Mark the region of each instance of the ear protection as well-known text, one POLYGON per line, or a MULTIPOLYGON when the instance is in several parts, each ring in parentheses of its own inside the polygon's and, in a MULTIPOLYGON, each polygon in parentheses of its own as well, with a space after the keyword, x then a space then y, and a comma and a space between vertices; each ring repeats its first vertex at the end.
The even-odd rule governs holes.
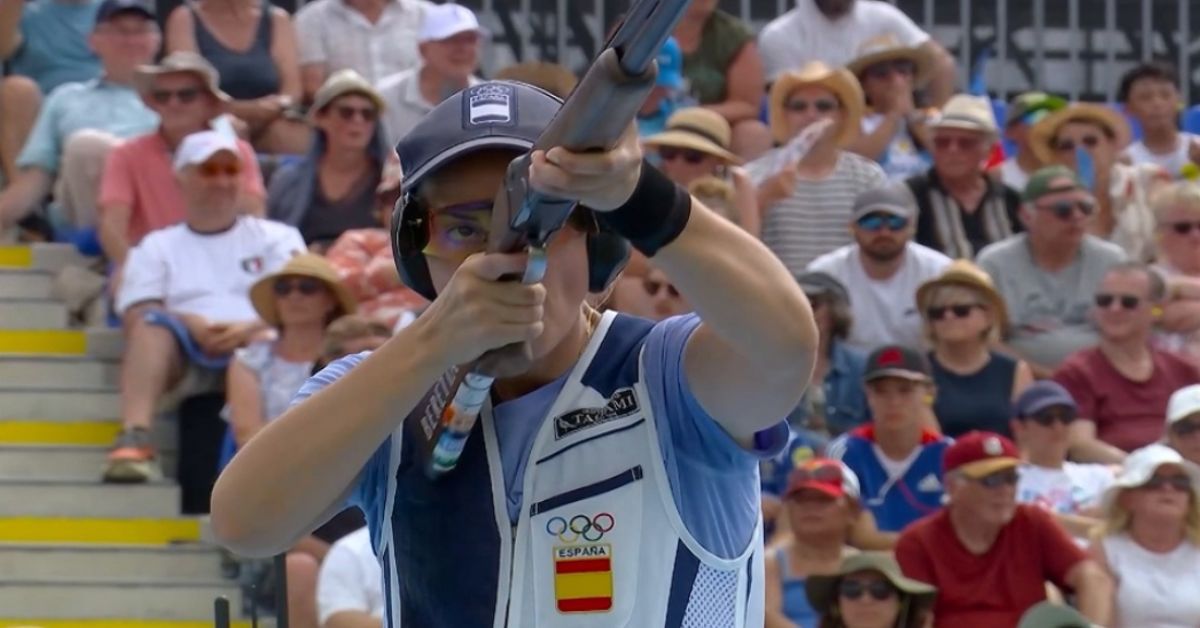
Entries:
MULTIPOLYGON (((394 260, 401 279, 405 285, 430 301, 434 300, 437 295, 423 251, 429 242, 429 211, 411 191, 406 191, 398 200, 393 211, 391 241, 394 260)), ((588 292, 600 293, 608 288, 627 264, 632 249, 629 242, 614 232, 601 228, 589 211, 589 217, 596 228, 588 230, 586 243, 588 266, 588 292)))

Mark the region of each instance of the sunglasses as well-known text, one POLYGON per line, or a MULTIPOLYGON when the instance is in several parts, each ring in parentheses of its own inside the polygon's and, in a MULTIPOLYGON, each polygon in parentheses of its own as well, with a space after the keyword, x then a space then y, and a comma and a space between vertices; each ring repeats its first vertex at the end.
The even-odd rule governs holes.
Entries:
POLYGON ((976 303, 972 304, 959 304, 944 306, 929 306, 926 311, 930 320, 941 320, 951 313, 956 318, 967 318, 975 308, 983 309, 985 307, 981 304, 976 303))
POLYGON ((953 147, 960 151, 965 152, 972 151, 978 149, 982 143, 981 139, 972 137, 960 136, 953 137, 945 136, 935 136, 933 139, 934 148, 940 150, 948 150, 953 147))
POLYGON ((324 287, 321 281, 314 278, 308 278, 303 277, 290 279, 286 278, 277 280, 273 286, 274 294, 279 297, 285 297, 294 292, 298 292, 304 296, 312 296, 320 292, 324 287))
POLYGON ((1017 470, 1009 470, 996 472, 977 479, 976 482, 982 486, 989 489, 993 489, 1005 486, 1014 486, 1018 483, 1019 475, 1017 470))
POLYGON ((1073 215, 1076 210, 1085 217, 1090 216, 1094 211, 1094 204, 1090 201, 1081 201, 1062 201, 1049 205, 1039 205, 1037 208, 1052 212, 1057 218, 1064 220, 1069 220, 1073 215))
POLYGON ((1149 490, 1160 490, 1167 487, 1183 492, 1190 492, 1192 488, 1192 481, 1190 477, 1186 475, 1176 474, 1170 475, 1154 475, 1142 485, 1138 488, 1149 490))
POLYGON ((887 78, 894 74, 909 76, 915 75, 916 71, 916 64, 908 60, 897 60, 890 62, 877 63, 868 67, 864 72, 865 78, 875 78, 880 79, 887 78))
POLYGON ((203 177, 210 178, 215 178, 222 175, 232 177, 238 176, 241 172, 241 166, 237 164, 222 164, 211 162, 206 162, 198 165, 198 171, 203 177))
POLYGON ((906 229, 909 223, 908 219, 904 217, 891 214, 877 213, 873 213, 860 217, 856 222, 858 227, 867 231, 876 232, 886 227, 890 231, 897 232, 906 229))
POLYGON ((839 583, 838 592, 841 598, 854 601, 862 598, 865 593, 878 602, 887 600, 896 595, 896 590, 891 584, 883 580, 871 580, 868 584, 860 580, 844 579, 839 583))
POLYGON ((204 91, 195 87, 189 87, 175 90, 160 89, 152 90, 150 93, 152 100, 159 105, 167 105, 173 100, 177 100, 181 104, 187 105, 197 101, 204 91))
POLYGON ((707 155, 703 152, 692 149, 672 147, 664 147, 658 148, 658 154, 664 162, 671 161, 681 157, 686 163, 694 165, 699 164, 704 160, 707 155))
POLYGON ((839 104, 836 100, 826 99, 818 99, 812 102, 803 100, 790 100, 785 103, 784 109, 791 112, 800 113, 806 113, 811 106, 817 113, 829 113, 839 109, 839 104))
POLYGON ((1200 421, 1194 420, 1189 421, 1179 421, 1171 425, 1171 430, 1176 436, 1185 437, 1195 433, 1200 432, 1200 421))
POLYGON ((1057 407, 1051 407, 1033 414, 1025 418, 1043 427, 1051 427, 1056 421, 1065 425, 1070 425, 1077 417, 1075 413, 1067 408, 1057 407))
POLYGON ((1188 235, 1194 230, 1200 230, 1200 221, 1194 222, 1183 221, 1171 223, 1169 226, 1173 232, 1184 237, 1188 235))
POLYGON ((377 112, 374 108, 368 107, 354 107, 347 105, 338 105, 333 107, 333 110, 340 119, 347 122, 351 121, 356 117, 360 117, 365 122, 374 122, 377 116, 377 112))
POLYGON ((1142 298, 1131 295, 1116 295, 1104 293, 1095 294, 1094 301, 1096 306, 1103 309, 1109 309, 1115 302, 1119 302, 1121 308, 1128 310, 1135 310, 1140 304, 1142 298))
POLYGON ((1055 141, 1054 145, 1057 151, 1062 152, 1074 151, 1078 145, 1082 144, 1082 146, 1088 149, 1093 149, 1098 146, 1100 139, 1098 135, 1088 135, 1081 138, 1078 143, 1073 140, 1067 139, 1055 141))
POLYGON ((665 290, 670 297, 675 298, 679 297, 680 293, 674 285, 668 282, 648 279, 643 279, 643 287, 650 296, 656 296, 661 292, 665 290))

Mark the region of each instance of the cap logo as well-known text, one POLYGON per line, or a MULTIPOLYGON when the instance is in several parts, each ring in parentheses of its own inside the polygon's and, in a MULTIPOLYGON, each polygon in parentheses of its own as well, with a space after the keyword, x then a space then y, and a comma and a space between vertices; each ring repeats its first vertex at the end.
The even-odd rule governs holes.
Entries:
POLYGON ((903 365, 904 361, 902 353, 898 348, 889 348, 881 352, 877 359, 877 365, 881 367, 898 366, 903 365))
POLYGON ((514 124, 516 116, 515 112, 516 94, 513 86, 499 83, 487 83, 470 88, 464 101, 467 108, 466 117, 468 126, 488 126, 514 124))
POLYGON ((983 442, 983 446, 984 452, 990 456, 999 456, 1003 454, 1003 446, 999 439, 995 437, 988 437, 983 442))

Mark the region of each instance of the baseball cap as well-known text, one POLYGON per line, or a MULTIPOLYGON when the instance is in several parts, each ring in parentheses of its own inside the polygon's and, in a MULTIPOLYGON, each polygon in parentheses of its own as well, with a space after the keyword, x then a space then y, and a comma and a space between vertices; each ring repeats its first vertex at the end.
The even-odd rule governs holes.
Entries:
POLYGON ((1052 380, 1039 380, 1027 387, 1018 397, 1014 404, 1014 415, 1019 418, 1029 417, 1050 407, 1057 406, 1067 406, 1073 411, 1078 412, 1078 407, 1072 396, 1063 386, 1052 380))
POLYGON ((476 14, 465 6, 453 3, 426 6, 418 37, 418 43, 444 40, 464 32, 473 31, 483 35, 488 34, 479 24, 476 14))
POLYGON ((1014 443, 1002 435, 981 431, 971 431, 957 438, 943 453, 943 472, 958 471, 969 477, 977 479, 998 471, 1016 467, 1020 462, 1019 451, 1014 443))
POLYGON ((1050 194, 1069 191, 1080 190, 1087 191, 1087 187, 1073 170, 1061 165, 1042 167, 1031 176, 1023 191, 1022 197, 1025 202, 1035 202, 1039 199, 1050 194))
POLYGON ((232 153, 241 161, 241 154, 235 137, 225 133, 210 130, 194 133, 187 136, 181 143, 175 154, 174 167, 176 171, 181 171, 189 166, 203 163, 219 152, 224 151, 232 153))
POLYGON ((876 349, 868 356, 863 378, 864 383, 883 378, 892 377, 917 381, 927 381, 931 379, 931 367, 925 356, 915 349, 898 345, 886 345, 876 349))
POLYGON ((219 76, 215 67, 199 54, 188 51, 176 51, 166 56, 156 65, 144 65, 139 67, 135 75, 135 80, 139 89, 143 91, 149 90, 155 77, 166 74, 179 73, 191 73, 201 78, 205 82, 205 87, 213 96, 222 101, 229 101, 230 97, 219 88, 219 76))
POLYGON ((1200 412, 1200 384, 1194 384, 1179 389, 1170 396, 1167 406, 1166 419, 1167 426, 1193 415, 1200 412))
POLYGON ((658 72, 656 82, 657 86, 675 89, 682 88, 684 84, 683 75, 683 55, 682 50, 674 37, 669 37, 664 43, 657 56, 658 72))
POLYGON ((911 220, 916 214, 916 206, 915 201, 908 187, 902 182, 891 182, 875 188, 866 190, 858 194, 853 205, 851 220, 855 221, 864 216, 876 212, 881 212, 906 218, 911 220))
POLYGON ((951 128, 977 132, 989 135, 994 135, 998 133, 995 117, 990 101, 986 98, 964 94, 959 94, 954 96, 943 106, 939 116, 931 124, 932 129, 951 128))
POLYGON ((138 14, 149 20, 156 20, 156 12, 153 4, 140 0, 104 0, 97 9, 95 20, 96 25, 106 22, 119 15, 130 13, 138 14))
POLYGON ((1068 606, 1048 601, 1044 601, 1029 608, 1022 616, 1018 628, 1091 628, 1095 626, 1076 610, 1068 606))
POLYGON ((784 498, 804 489, 812 489, 832 497, 848 497, 858 500, 861 494, 859 482, 854 472, 841 461, 827 458, 815 458, 807 461, 792 471, 789 476, 784 498))
POLYGON ((846 302, 850 301, 848 293, 843 285, 830 274, 819 271, 807 271, 794 276, 805 295, 816 296, 832 295, 846 302))
POLYGON ((1038 120, 1023 120, 1027 115, 1036 113, 1043 116, 1048 113, 1064 108, 1068 104, 1066 99, 1038 91, 1022 93, 1014 98, 1007 107, 1004 124, 1006 128, 1018 122, 1034 123, 1038 120))

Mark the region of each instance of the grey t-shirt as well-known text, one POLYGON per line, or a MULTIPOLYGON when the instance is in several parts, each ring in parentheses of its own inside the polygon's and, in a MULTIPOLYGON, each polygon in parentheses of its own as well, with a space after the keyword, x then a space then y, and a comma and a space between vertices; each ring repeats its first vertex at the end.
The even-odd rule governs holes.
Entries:
POLYGON ((1028 245, 1027 234, 1019 234, 985 247, 978 257, 978 264, 990 274, 1006 303, 1010 323, 1008 344, 1023 356, 1038 365, 1055 368, 1072 352, 1095 345, 1098 337, 1088 317, 1094 294, 1109 267, 1125 260, 1125 252, 1116 245, 1089 235, 1084 236, 1077 259, 1067 267, 1055 273, 1048 272, 1035 265, 1028 245))

